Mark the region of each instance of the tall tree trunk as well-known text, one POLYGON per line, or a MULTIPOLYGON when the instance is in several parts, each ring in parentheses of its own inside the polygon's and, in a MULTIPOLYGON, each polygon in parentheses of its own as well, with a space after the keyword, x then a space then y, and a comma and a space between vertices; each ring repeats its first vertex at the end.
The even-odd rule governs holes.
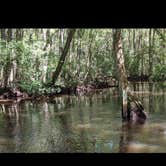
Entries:
MULTIPOLYGON (((51 48, 51 40, 50 29, 43 29, 43 38, 45 42, 45 44, 43 48, 43 51, 47 51, 50 52, 51 48)), ((44 83, 46 82, 47 71, 48 67, 48 57, 47 55, 43 61, 42 60, 42 65, 41 78, 40 78, 43 84, 44 83)))
POLYGON ((16 29, 16 41, 21 41, 23 38, 23 33, 24 33, 23 29, 16 29))
POLYGON ((116 38, 115 33, 115 29, 113 29, 112 32, 112 39, 113 37, 112 44, 112 56, 114 60, 114 67, 113 72, 113 76, 117 81, 118 79, 118 86, 119 84, 118 76, 117 69, 118 71, 116 61, 116 56, 115 47, 116 41, 115 36, 116 38))
MULTIPOLYGON (((16 55, 16 50, 13 48, 11 48, 10 55, 11 61, 10 59, 11 67, 8 69, 10 70, 9 81, 12 84, 9 86, 13 85, 15 86, 17 73, 18 65, 19 58, 17 54, 16 55)), ((13 40, 17 40, 15 41, 22 40, 22 30, 20 29, 8 29, 8 42, 12 41, 13 40), (17 36, 14 35, 16 34, 17 36)))
POLYGON ((7 34, 8 34, 7 37, 7 41, 10 42, 13 38, 13 29, 8 29, 7 34))
POLYGON ((138 39, 136 40, 134 50, 135 59, 134 68, 134 72, 133 70, 134 75, 139 75, 139 70, 141 57, 139 56, 141 56, 139 52, 139 50, 141 42, 142 35, 140 32, 138 35, 138 39))
POLYGON ((91 75, 91 70, 92 56, 92 44, 94 37, 92 28, 89 32, 89 40, 88 44, 89 43, 88 51, 88 55, 87 59, 88 57, 87 62, 87 71, 85 75, 84 82, 85 80, 85 83, 90 81, 91 78, 90 73, 91 75))
POLYGON ((117 68, 119 74, 118 75, 120 90, 122 101, 122 117, 123 119, 127 119, 127 99, 128 83, 126 73, 126 71, 124 63, 124 57, 122 47, 122 46, 121 29, 116 29, 114 32, 114 40, 115 52, 117 68))
POLYGON ((133 31, 133 44, 134 56, 136 52, 136 41, 135 43, 136 33, 134 28, 133 31))
MULTIPOLYGON (((20 60, 22 56, 22 55, 19 50, 20 49, 19 45, 16 49, 15 57, 12 58, 14 58, 13 65, 14 71, 13 69, 14 73, 14 76, 15 80, 19 80, 20 79, 21 69, 19 68, 21 68, 20 64, 20 60)), ((18 41, 22 41, 23 39, 24 29, 16 29, 16 34, 15 39, 18 43, 18 41)))
POLYGON ((77 71, 77 75, 79 79, 79 76, 81 68, 81 51, 82 47, 81 49, 82 44, 82 40, 80 38, 79 40, 79 44, 77 44, 77 62, 75 63, 78 63, 77 71))
MULTIPOLYGON (((143 76, 144 72, 144 53, 142 53, 141 60, 141 76, 143 76)), ((144 50, 144 48, 146 45, 146 41, 144 39, 141 46, 144 50)), ((145 39, 146 37, 146 32, 145 30, 144 37, 145 39)))
POLYGON ((149 91, 152 92, 153 88, 153 82, 152 78, 153 72, 153 54, 154 40, 155 31, 152 29, 150 29, 149 32, 149 91))
MULTIPOLYGON (((9 81, 12 81, 13 77, 12 72, 12 68, 13 64, 11 59, 12 57, 11 53, 14 51, 12 49, 10 54, 9 52, 8 56, 7 54, 6 64, 4 68, 4 74, 3 72, 4 76, 4 86, 7 87, 9 83, 9 81)), ((7 29, 7 31, 6 38, 4 39, 6 39, 8 43, 12 40, 13 36, 13 29, 7 29)), ((8 45, 7 46, 8 48, 8 45)))
POLYGON ((3 82, 4 87, 7 87, 8 85, 9 77, 11 65, 10 56, 9 54, 6 60, 6 62, 3 72, 4 72, 3 74, 4 80, 4 84, 3 82))
POLYGON ((149 29, 149 91, 152 92, 152 67, 153 59, 152 46, 152 29, 149 29))
POLYGON ((65 59, 67 55, 68 51, 70 47, 70 44, 74 35, 75 31, 75 29, 70 29, 68 35, 65 46, 63 50, 60 58, 59 61, 58 65, 55 72, 54 71, 53 76, 51 84, 54 85, 57 80, 58 77, 61 71, 63 65, 65 61, 65 59))
POLYGON ((59 55, 61 55, 63 50, 64 40, 64 29, 59 29, 59 55))
POLYGON ((6 29, 1 29, 1 38, 2 40, 6 40, 6 29))
POLYGON ((114 42, 115 56, 117 68, 117 70, 119 81, 120 92, 121 96, 122 110, 122 119, 125 120, 132 120, 136 121, 138 120, 142 122, 146 119, 146 115, 143 111, 143 107, 142 105, 135 96, 132 96, 129 90, 128 83, 125 66, 124 60, 124 56, 122 46, 122 44, 121 29, 116 29, 112 32, 114 32, 114 42))
POLYGON ((151 83, 152 69, 152 61, 153 57, 152 50, 152 38, 151 40, 152 36, 152 29, 149 29, 149 80, 151 83))

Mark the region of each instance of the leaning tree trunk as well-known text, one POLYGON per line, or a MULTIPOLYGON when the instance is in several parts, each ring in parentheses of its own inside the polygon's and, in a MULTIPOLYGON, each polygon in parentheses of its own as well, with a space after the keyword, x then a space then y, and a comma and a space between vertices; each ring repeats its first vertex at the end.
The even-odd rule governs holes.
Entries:
POLYGON ((124 56, 122 46, 122 44, 121 29, 116 29, 113 31, 114 49, 114 55, 116 60, 117 70, 119 82, 119 88, 121 96, 122 110, 122 119, 127 120, 136 120, 139 118, 146 119, 146 115, 143 111, 143 107, 136 97, 131 95, 128 85, 128 83, 125 66, 124 60, 124 56))
POLYGON ((65 61, 65 59, 69 50, 70 46, 70 44, 74 35, 75 31, 75 29, 70 29, 68 35, 66 43, 64 48, 62 52, 62 54, 59 61, 58 65, 55 72, 53 74, 52 80, 51 84, 54 85, 61 71, 63 65, 65 61))

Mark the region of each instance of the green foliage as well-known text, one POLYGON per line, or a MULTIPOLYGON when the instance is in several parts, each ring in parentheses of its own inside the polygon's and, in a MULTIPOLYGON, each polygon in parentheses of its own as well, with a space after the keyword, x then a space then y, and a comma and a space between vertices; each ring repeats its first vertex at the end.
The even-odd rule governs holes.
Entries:
MULTIPOLYGON (((13 39, 9 42, 2 39, 0 41, 0 83, 3 82, 6 77, 11 77, 11 72, 14 67, 15 62, 16 64, 16 75, 9 79, 16 86, 20 86, 21 88, 29 93, 47 93, 56 92, 58 93, 62 90, 44 86, 52 80, 52 75, 56 68, 61 54, 60 48, 61 44, 64 46, 67 36, 68 29, 63 29, 63 36, 60 37, 59 29, 21 29, 24 33, 22 40, 16 40, 15 31, 13 34, 13 39), (60 42, 63 37, 63 44, 60 42)), ((56 87, 74 87, 80 84, 93 82, 99 75, 103 78, 109 76, 117 77, 117 73, 115 65, 115 60, 113 46, 113 36, 112 29, 77 29, 74 37, 71 43, 71 46, 67 56, 60 75, 56 83, 56 87), (88 74, 88 79, 86 78, 88 74)), ((146 74, 148 75, 149 71, 149 29, 122 29, 122 36, 123 50, 125 57, 125 64, 128 76, 146 74)), ((165 31, 160 28, 154 37, 154 42, 152 46, 153 56, 153 75, 152 73, 153 80, 162 80, 166 79, 165 72, 166 71, 165 62, 166 58, 165 53, 165 31)))
POLYGON ((57 94, 61 92, 61 88, 57 86, 58 87, 52 87, 44 86, 41 82, 34 80, 36 81, 30 82, 32 83, 23 82, 23 81, 19 83, 19 87, 21 90, 26 92, 31 95, 34 94, 36 95, 41 94, 46 94, 57 93, 57 94))
POLYGON ((41 82, 34 80, 36 81, 34 81, 30 83, 24 82, 26 81, 21 81, 19 84, 20 89, 23 91, 25 91, 29 94, 39 94, 37 93, 42 92, 43 88, 42 90, 42 86, 41 82))
POLYGON ((166 80, 166 66, 156 65, 154 69, 153 80, 158 81, 159 81, 162 80, 160 81, 166 80))

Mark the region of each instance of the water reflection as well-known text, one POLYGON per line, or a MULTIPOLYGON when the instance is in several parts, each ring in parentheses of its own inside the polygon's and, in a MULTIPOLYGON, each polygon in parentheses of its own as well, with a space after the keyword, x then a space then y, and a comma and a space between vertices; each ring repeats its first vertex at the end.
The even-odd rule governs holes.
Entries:
POLYGON ((128 122, 123 122, 122 125, 122 132, 120 137, 119 148, 119 152, 122 153, 128 153, 139 152, 136 145, 134 148, 134 144, 136 144, 135 139, 134 137, 136 133, 141 133, 141 130, 143 126, 143 124, 135 124, 128 122))
POLYGON ((135 84, 133 88, 138 96, 141 97, 146 110, 149 114, 148 122, 144 125, 125 124, 121 122, 121 116, 119 96, 116 89, 107 89, 88 96, 61 96, 54 98, 47 102, 45 101, 40 102, 30 101, 26 101, 17 103, 0 104, 0 152, 24 152, 28 153, 33 152, 61 152, 65 153, 80 152, 95 152, 99 153, 104 152, 120 152, 124 153, 131 152, 154 152, 166 151, 165 137, 166 129, 163 127, 166 121, 165 102, 165 90, 157 88, 155 84, 151 85, 143 84, 135 84), (156 133, 161 135, 160 137, 156 137, 156 133), (157 144, 160 148, 156 147, 157 144), (156 124, 155 126, 151 124, 156 124))
POLYGON ((149 82, 149 112, 154 112, 153 105, 153 83, 149 82))

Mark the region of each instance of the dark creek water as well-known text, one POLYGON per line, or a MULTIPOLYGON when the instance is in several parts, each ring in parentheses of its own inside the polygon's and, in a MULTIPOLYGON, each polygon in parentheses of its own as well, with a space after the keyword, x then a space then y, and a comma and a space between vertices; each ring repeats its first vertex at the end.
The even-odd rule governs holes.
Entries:
POLYGON ((143 125, 122 125, 119 97, 114 89, 106 89, 95 94, 88 96, 77 97, 75 96, 64 96, 58 97, 49 102, 43 102, 27 101, 16 104, 1 104, 0 111, 0 152, 23 152, 27 153, 36 152, 60 152, 64 153, 69 152, 86 152, 108 153, 131 152, 166 152, 166 91, 161 86, 155 85, 153 87, 153 93, 149 93, 149 86, 146 84, 137 84, 130 87, 136 90, 145 107, 145 110, 148 114, 148 121, 143 125))

